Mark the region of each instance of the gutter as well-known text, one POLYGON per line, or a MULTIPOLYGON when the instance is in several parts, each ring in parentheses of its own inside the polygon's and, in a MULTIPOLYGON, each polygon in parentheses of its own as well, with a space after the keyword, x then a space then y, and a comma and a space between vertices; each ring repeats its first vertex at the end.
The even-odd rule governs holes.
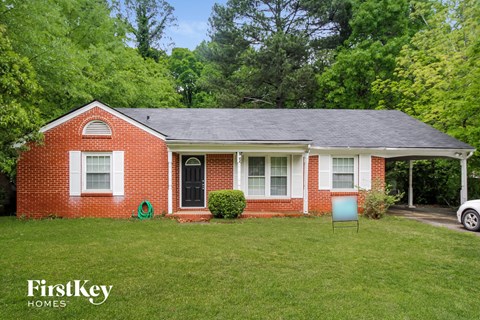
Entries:
POLYGON ((466 149, 458 148, 447 148, 425 147, 362 147, 358 146, 356 147, 346 146, 342 147, 338 146, 322 147, 314 147, 316 146, 310 148, 313 150, 352 150, 350 149, 359 150, 368 150, 391 151, 411 151, 426 150, 430 151, 434 150, 451 151, 467 151, 471 153, 475 152, 477 149, 470 148, 466 149))
POLYGON ((249 140, 251 141, 243 140, 236 140, 238 141, 230 140, 171 140, 167 139, 166 141, 168 145, 229 145, 256 145, 254 144, 262 145, 266 144, 273 145, 289 145, 306 146, 310 146, 311 140, 286 140, 288 141, 282 140, 277 141, 275 140, 267 140, 263 141, 259 140, 249 140))

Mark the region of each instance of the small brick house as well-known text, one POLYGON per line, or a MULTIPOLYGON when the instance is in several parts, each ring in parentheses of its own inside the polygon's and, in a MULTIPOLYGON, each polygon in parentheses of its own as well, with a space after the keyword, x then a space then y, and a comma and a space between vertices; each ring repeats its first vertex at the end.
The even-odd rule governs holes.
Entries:
POLYGON ((32 145, 20 157, 17 169, 17 216, 40 217, 52 214, 64 217, 98 217, 129 218, 143 200, 150 200, 157 215, 203 210, 208 214, 207 196, 210 191, 222 189, 239 189, 245 193, 247 200, 246 212, 329 212, 333 196, 358 195, 358 188, 369 189, 375 180, 385 181, 385 159, 418 159, 436 157, 448 157, 461 160, 466 172, 466 159, 474 148, 398 111, 356 110, 341 110, 205 109, 130 109, 112 108, 98 101, 93 101, 50 122, 43 127, 44 143, 32 145))

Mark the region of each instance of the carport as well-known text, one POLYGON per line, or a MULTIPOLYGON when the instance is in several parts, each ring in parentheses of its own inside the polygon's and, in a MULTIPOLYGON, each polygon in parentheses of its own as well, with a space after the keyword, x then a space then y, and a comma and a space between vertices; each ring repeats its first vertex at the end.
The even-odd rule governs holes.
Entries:
POLYGON ((455 159, 460 161, 461 169, 461 175, 460 205, 468 200, 468 179, 467 161, 473 154, 475 150, 474 148, 463 143, 460 143, 464 145, 464 148, 452 149, 439 149, 435 148, 425 149, 417 149, 407 150, 403 149, 395 150, 388 150, 390 151, 383 156, 390 161, 408 161, 409 165, 408 198, 408 208, 415 208, 413 200, 414 196, 413 187, 414 183, 413 176, 413 168, 415 160, 449 159, 455 159))

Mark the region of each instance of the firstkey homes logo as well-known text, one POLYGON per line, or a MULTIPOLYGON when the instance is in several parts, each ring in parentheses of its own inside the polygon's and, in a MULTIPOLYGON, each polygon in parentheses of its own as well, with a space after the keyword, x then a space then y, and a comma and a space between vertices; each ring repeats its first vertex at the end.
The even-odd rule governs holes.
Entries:
POLYGON ((27 296, 29 297, 28 306, 31 307, 65 307, 68 301, 64 298, 77 297, 81 297, 86 298, 88 302, 94 305, 101 305, 108 299, 113 285, 101 285, 89 284, 90 280, 74 280, 58 284, 47 284, 47 280, 27 280, 27 296))

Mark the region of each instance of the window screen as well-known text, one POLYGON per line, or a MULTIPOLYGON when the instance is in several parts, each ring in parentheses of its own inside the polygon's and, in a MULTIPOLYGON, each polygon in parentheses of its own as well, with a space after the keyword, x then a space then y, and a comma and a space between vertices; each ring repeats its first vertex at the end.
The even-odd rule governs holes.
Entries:
POLYGON ((333 169, 332 167, 333 174, 332 181, 333 185, 333 189, 354 189, 354 158, 333 158, 333 169))

